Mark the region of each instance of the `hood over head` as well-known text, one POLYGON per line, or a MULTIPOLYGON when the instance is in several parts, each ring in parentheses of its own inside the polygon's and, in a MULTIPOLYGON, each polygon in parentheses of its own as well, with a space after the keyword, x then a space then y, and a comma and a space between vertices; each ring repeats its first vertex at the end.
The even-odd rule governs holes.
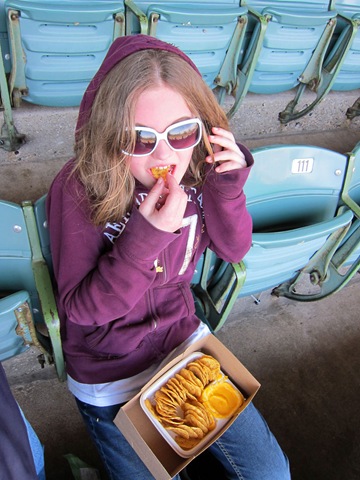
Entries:
POLYGON ((196 66, 185 53, 173 45, 162 41, 154 37, 141 34, 126 36, 117 38, 110 47, 99 69, 89 84, 85 92, 80 105, 79 113, 76 130, 79 130, 86 122, 89 118, 93 102, 104 77, 109 73, 112 68, 125 58, 130 55, 139 51, 148 49, 163 50, 177 54, 182 58, 201 76, 199 71, 196 66))

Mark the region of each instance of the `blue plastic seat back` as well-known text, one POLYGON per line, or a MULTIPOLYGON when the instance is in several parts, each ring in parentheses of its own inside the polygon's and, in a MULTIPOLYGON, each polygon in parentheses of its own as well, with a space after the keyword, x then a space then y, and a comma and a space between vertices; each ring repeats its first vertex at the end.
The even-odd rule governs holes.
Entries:
POLYGON ((264 9, 268 7, 279 7, 284 8, 288 10, 292 10, 298 13, 310 11, 325 11, 331 9, 331 0, 299 0, 295 1, 291 0, 247 0, 239 2, 260 12, 264 9))
POLYGON ((31 250, 22 209, 19 205, 10 202, 0 201, 0 229, 1 233, 0 238, 0 290, 5 291, 15 291, 24 289, 28 291, 35 291, 34 281, 31 264, 31 250))
POLYGON ((40 310, 39 298, 37 292, 32 266, 32 254, 25 222, 21 206, 10 202, 0 201, 0 229, 1 233, 0 240, 0 291, 5 292, 15 292, 21 290, 25 290, 29 293, 33 310, 34 318, 38 321, 42 321, 40 310))
POLYGON ((29 2, 24 0, 5 0, 6 10, 12 9, 20 12, 20 25, 22 46, 26 57, 25 75, 29 94, 24 99, 32 103, 49 106, 78 106, 89 82, 98 69, 114 38, 114 15, 124 10, 123 3, 114 1, 102 0, 83 2, 75 1, 54 1, 38 0, 29 2))
MULTIPOLYGON (((267 25, 263 43, 255 65, 255 69, 249 87, 250 92, 262 94, 270 94, 283 92, 291 89, 299 84, 299 78, 307 66, 326 29, 329 20, 336 16, 336 12, 328 10, 328 2, 264 2, 251 1, 243 3, 263 16, 268 16, 270 20, 267 25)), ((251 52, 255 47, 256 35, 254 34, 259 26, 253 19, 249 24, 249 29, 247 36, 245 54, 240 60, 240 64, 246 63, 251 52)))
POLYGON ((248 208, 253 217, 254 225, 254 232, 274 231, 301 227, 330 219, 335 215, 346 167, 346 156, 342 154, 321 147, 301 145, 277 145, 268 147, 261 147, 252 151, 255 163, 245 187, 248 208))
POLYGON ((6 73, 9 73, 11 69, 11 62, 9 42, 7 27, 5 7, 5 0, 0 0, 0 42, 3 60, 4 68, 6 73))
POLYGON ((352 17, 358 13, 359 13, 360 8, 359 1, 357 0, 335 0, 333 6, 336 11, 347 16, 351 18, 352 17))
POLYGON ((246 270, 246 281, 240 292, 240 296, 250 295, 273 287, 292 277, 299 269, 305 266, 313 254, 323 245, 330 234, 340 228, 351 223, 352 213, 348 211, 336 218, 337 207, 344 178, 346 163, 346 156, 320 147, 289 145, 277 145, 253 150, 255 163, 245 187, 248 209, 253 218, 254 230, 252 247, 244 259, 246 270))
MULTIPOLYGON (((360 28, 358 27, 357 32, 345 57, 340 70, 331 88, 336 91, 348 91, 360 88, 360 28)), ((336 0, 335 5, 336 11, 341 14, 350 19, 357 20, 359 26, 360 26, 360 3, 356 0, 336 0)), ((340 16, 337 18, 337 27, 335 33, 336 38, 340 41, 345 34, 346 30, 350 28, 347 22, 340 16)))
POLYGON ((17 323, 15 309, 26 303, 26 308, 32 322, 43 322, 39 297, 37 292, 32 264, 32 253, 22 208, 18 205, 11 202, 0 201, 0 295, 1 299, 0 308, 0 355, 9 358, 28 349, 24 340, 31 342, 28 323, 24 321, 20 327, 19 335, 16 333, 17 323))
POLYGON ((211 88, 215 87, 214 81, 218 74, 226 56, 232 37, 237 26, 239 17, 245 15, 248 10, 244 7, 239 7, 232 3, 206 2, 136 2, 137 6, 145 13, 151 24, 151 15, 158 15, 155 34, 157 38, 177 46, 191 58, 198 68, 204 80, 211 88))

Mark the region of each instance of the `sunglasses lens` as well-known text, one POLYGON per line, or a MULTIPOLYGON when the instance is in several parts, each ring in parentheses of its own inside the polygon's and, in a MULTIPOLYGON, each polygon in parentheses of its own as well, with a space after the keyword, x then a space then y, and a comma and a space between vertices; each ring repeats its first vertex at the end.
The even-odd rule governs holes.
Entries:
POLYGON ((168 141, 172 148, 176 150, 181 150, 189 148, 197 144, 200 136, 200 129, 198 123, 194 122, 190 122, 183 125, 178 126, 172 129, 168 133, 168 141))
MULTIPOLYGON (((168 127, 166 136, 168 144, 175 150, 184 150, 195 146, 200 141, 201 135, 201 124, 193 120, 180 122, 172 127, 168 127)), ((156 147, 158 140, 164 138, 166 133, 160 134, 153 130, 147 127, 135 127, 135 132, 136 136, 134 149, 132 153, 124 151, 127 155, 144 156, 151 154, 156 147)))
POLYGON ((136 137, 135 146, 133 154, 138 155, 145 155, 150 153, 154 149, 156 142, 156 137, 155 133, 146 130, 136 129, 136 137))

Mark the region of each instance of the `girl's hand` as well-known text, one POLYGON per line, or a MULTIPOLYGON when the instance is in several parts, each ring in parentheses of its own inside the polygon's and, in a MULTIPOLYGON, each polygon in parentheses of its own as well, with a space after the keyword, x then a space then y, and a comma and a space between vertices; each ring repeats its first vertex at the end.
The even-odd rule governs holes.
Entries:
POLYGON ((139 208, 140 213, 154 226, 161 230, 173 233, 181 228, 184 215, 187 203, 187 195, 184 191, 178 184, 175 178, 169 173, 166 179, 167 185, 166 187, 163 178, 159 178, 145 199, 141 204, 139 208))
POLYGON ((237 145, 234 137, 232 133, 224 129, 213 126, 212 131, 213 134, 209 136, 209 141, 215 146, 213 147, 214 153, 214 160, 209 156, 205 158, 208 163, 219 163, 215 168, 215 172, 222 173, 241 168, 247 167, 244 154, 241 151, 237 145))

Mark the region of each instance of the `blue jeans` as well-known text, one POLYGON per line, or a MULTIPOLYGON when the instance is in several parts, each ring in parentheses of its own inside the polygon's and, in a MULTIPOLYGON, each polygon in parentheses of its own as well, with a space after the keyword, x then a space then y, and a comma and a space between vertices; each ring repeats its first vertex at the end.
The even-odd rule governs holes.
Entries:
MULTIPOLYGON (((250 480, 290 480, 290 474, 288 461, 258 410, 251 403, 238 417, 232 425, 208 450, 221 464, 226 473, 223 479, 250 480)), ((99 407, 92 406, 76 399, 80 411, 84 419, 91 436, 96 445, 108 474, 110 480, 141 480, 154 479, 151 474, 113 422, 113 421, 121 406, 99 407)))
POLYGON ((26 418, 20 407, 19 408, 22 416, 26 426, 29 440, 30 446, 33 456, 36 471, 39 480, 45 480, 45 468, 44 453, 44 449, 31 425, 26 418))

